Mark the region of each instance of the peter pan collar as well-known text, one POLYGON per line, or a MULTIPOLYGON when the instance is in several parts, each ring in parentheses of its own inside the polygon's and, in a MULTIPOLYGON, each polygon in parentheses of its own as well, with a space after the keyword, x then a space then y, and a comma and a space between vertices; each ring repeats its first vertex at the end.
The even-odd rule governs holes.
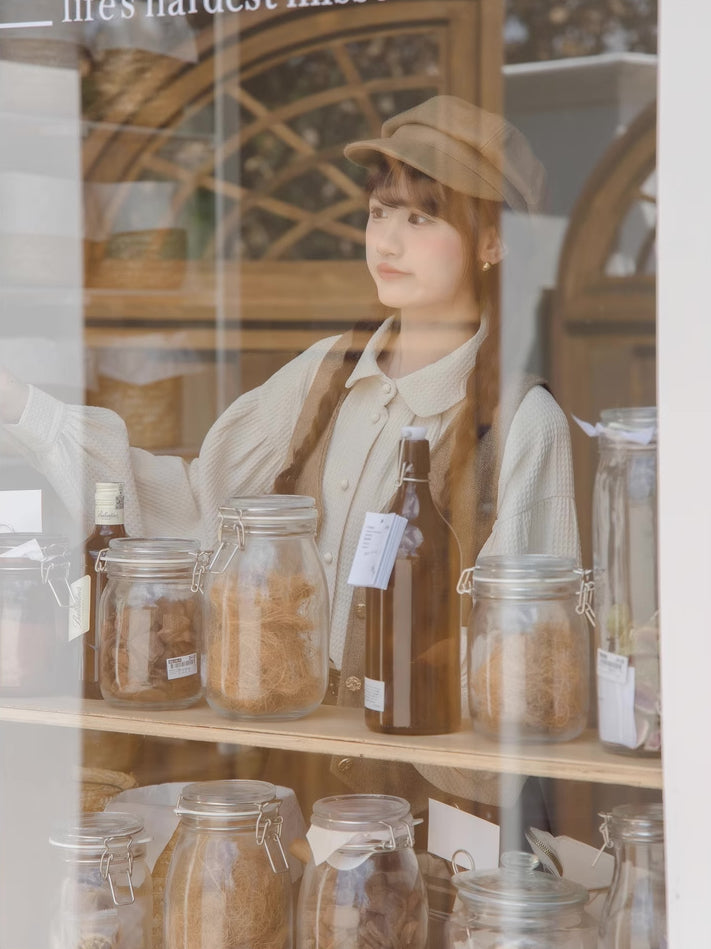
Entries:
POLYGON ((376 360, 384 345, 394 319, 391 315, 369 339, 363 352, 346 383, 346 388, 352 388, 358 381, 373 377, 388 381, 394 385, 414 415, 423 418, 443 413, 457 404, 465 397, 468 376, 474 368, 478 351, 487 333, 486 318, 482 319, 481 324, 475 335, 455 350, 437 361, 398 379, 392 379, 381 370, 376 360))

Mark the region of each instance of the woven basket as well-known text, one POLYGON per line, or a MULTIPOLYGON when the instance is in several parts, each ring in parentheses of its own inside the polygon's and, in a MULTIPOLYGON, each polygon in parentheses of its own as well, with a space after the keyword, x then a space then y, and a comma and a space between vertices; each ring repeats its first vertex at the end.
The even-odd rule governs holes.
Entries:
POLYGON ((143 385, 137 385, 100 375, 98 379, 98 390, 90 393, 89 404, 111 409, 121 416, 126 423, 130 444, 135 447, 155 450, 179 447, 181 442, 182 426, 182 377, 178 376, 160 380, 143 385))
POLYGON ((96 812, 103 811, 106 805, 119 792, 138 786, 134 776, 127 773, 91 767, 81 767, 80 772, 81 796, 81 811, 86 812, 96 812))
POLYGON ((102 289, 152 290, 177 289, 182 285, 186 268, 187 234, 183 228, 158 228, 146 230, 117 233, 106 241, 85 241, 85 280, 88 288, 102 289))
MULTIPOLYGON (((171 82, 186 64, 176 58, 141 49, 125 48, 103 50, 90 64, 82 80, 82 102, 85 118, 95 121, 125 122, 129 120, 132 124, 159 127, 165 123, 166 110, 170 111, 171 82)), ((182 104, 176 97, 175 110, 179 109, 182 104)))

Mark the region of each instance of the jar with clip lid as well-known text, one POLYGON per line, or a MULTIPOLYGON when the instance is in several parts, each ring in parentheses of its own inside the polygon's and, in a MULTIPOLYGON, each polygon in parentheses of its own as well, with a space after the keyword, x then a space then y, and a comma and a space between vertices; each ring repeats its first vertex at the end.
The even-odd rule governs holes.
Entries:
POLYGON ((592 584, 572 559, 540 554, 515 556, 484 556, 461 575, 458 587, 460 594, 470 593, 474 601, 469 625, 467 669, 469 706, 474 729, 493 739, 563 741, 577 737, 585 727, 589 706, 589 623, 592 619, 591 596, 592 584))
POLYGON ((297 911, 297 949, 324 949, 332 947, 347 949, 423 949, 427 945, 428 915, 426 891, 414 847, 414 825, 408 801, 395 796, 372 794, 349 794, 323 798, 315 803, 308 837, 312 855, 304 871, 297 911))
POLYGON ((603 821, 600 829, 603 837, 603 848, 612 848, 615 860, 613 877, 601 914, 599 934, 599 949, 667 949, 664 835, 663 810, 661 802, 643 805, 627 804, 614 807, 611 812, 601 814, 603 821))
POLYGON ((292 949, 292 911, 291 878, 281 842, 282 817, 278 814, 280 803, 275 787, 267 782, 234 779, 193 783, 184 787, 175 810, 180 819, 166 881, 164 907, 164 949, 292 949))
POLYGON ((57 692, 68 685, 72 667, 69 642, 70 609, 74 598, 68 581, 70 562, 67 539, 56 536, 27 533, 0 533, 0 696, 40 695, 57 692))
POLYGON ((176 709, 192 705, 202 697, 200 665, 203 619, 202 577, 209 555, 200 551, 197 542, 185 539, 115 538, 97 557, 96 570, 106 572, 106 583, 98 606, 100 687, 102 696, 108 703, 121 707, 142 707, 158 709, 176 709))
POLYGON ((456 887, 458 899, 448 927, 448 949, 597 949, 597 930, 595 922, 584 910, 589 896, 584 887, 558 876, 539 871, 537 858, 531 853, 513 851, 502 854, 500 868, 493 870, 470 870, 455 872, 451 880, 456 887))
POLYGON ((219 511, 219 545, 208 568, 208 618, 205 649, 207 702, 218 712, 236 719, 288 719, 302 717, 321 704, 328 684, 328 649, 329 605, 325 573, 315 541, 317 515, 314 498, 293 495, 232 498, 219 511))
POLYGON ((611 752, 649 756, 661 753, 661 702, 659 620, 657 578, 657 415, 655 407, 609 409, 602 412, 599 427, 599 457, 593 492, 593 563, 597 620, 596 664, 598 707, 598 730, 601 742, 611 752))
POLYGON ((145 834, 142 822, 133 815, 117 812, 83 814, 76 822, 69 822, 57 829, 49 839, 63 859, 57 899, 54 908, 50 941, 52 949, 151 949, 153 904, 151 876, 145 861, 145 851, 149 837, 145 834))

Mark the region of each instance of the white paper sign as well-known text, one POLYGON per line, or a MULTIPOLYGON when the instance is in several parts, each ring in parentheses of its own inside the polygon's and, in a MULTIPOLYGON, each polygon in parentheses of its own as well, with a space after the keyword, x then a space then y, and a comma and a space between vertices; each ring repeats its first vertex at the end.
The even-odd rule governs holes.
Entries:
POLYGON ((42 533, 42 493, 40 489, 34 490, 14 490, 0 491, 0 532, 31 533, 42 533))
POLYGON ((368 512, 366 515, 348 580, 349 585, 386 589, 390 578, 397 554, 408 520, 394 513, 386 514, 368 512))
POLYGON ((600 649, 597 649, 597 676, 624 686, 627 681, 629 662, 629 658, 624 655, 618 654, 600 649))
MULTIPOLYGON (((428 848, 429 852, 450 862, 457 851, 465 851, 474 859, 475 869, 496 869, 499 865, 500 829, 497 825, 430 798, 429 805, 428 848)), ((464 858, 460 865, 468 869, 469 867, 464 858)))
POLYGON ((635 668, 628 665, 624 681, 598 674, 597 680, 598 702, 598 722, 599 734, 602 741, 633 748, 638 747, 637 731, 634 713, 635 687, 635 668))
POLYGON ((68 624, 68 638, 70 642, 84 634, 88 631, 90 623, 90 600, 92 589, 90 575, 85 575, 71 583, 72 602, 69 609, 68 624))

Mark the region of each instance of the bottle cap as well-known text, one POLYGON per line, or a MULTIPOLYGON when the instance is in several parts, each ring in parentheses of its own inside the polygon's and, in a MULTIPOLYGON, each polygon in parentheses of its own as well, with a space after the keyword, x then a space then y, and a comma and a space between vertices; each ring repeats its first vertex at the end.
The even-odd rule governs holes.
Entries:
POLYGON ((425 426, 404 426, 401 431, 401 437, 406 440, 426 440, 427 436, 425 426))

